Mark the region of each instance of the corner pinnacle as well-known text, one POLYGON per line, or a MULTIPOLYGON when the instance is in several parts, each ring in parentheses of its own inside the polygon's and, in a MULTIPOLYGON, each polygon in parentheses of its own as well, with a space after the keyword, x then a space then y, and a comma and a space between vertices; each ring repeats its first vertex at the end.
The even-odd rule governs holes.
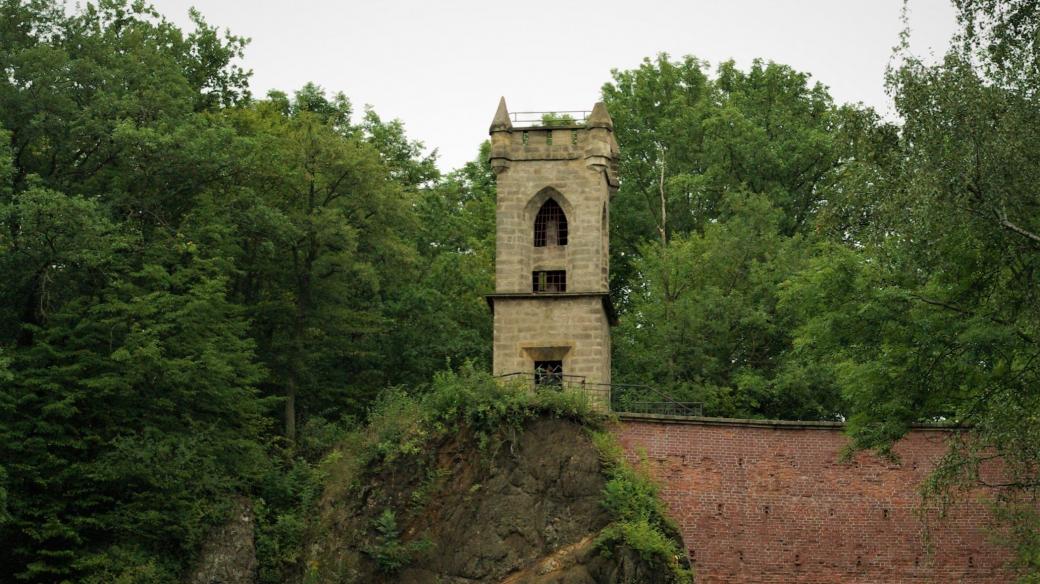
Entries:
POLYGON ((497 110, 490 128, 490 132, 503 131, 507 131, 512 129, 512 125, 510 121, 509 114, 504 97, 501 97, 497 110))
POLYGON ((591 128, 606 128, 612 131, 613 127, 613 123, 603 102, 597 102, 594 107, 590 115, 586 121, 586 127, 591 128))

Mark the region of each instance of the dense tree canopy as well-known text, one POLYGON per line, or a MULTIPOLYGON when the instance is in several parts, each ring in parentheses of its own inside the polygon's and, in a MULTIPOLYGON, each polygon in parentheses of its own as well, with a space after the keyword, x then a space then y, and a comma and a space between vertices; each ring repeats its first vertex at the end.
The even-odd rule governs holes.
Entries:
POLYGON ((858 147, 849 134, 858 134, 866 112, 834 105, 823 87, 785 66, 756 61, 746 73, 724 62, 713 77, 706 72, 706 64, 689 57, 675 63, 664 54, 632 71, 616 71, 603 91, 622 146, 622 185, 614 202, 612 233, 612 287, 626 317, 617 333, 616 377, 630 382, 656 385, 676 397, 704 403, 707 414, 744 417, 835 418, 843 413, 835 388, 810 369, 787 362, 792 344, 791 330, 777 309, 780 283, 803 266, 820 236, 815 222, 820 210, 838 188, 844 168, 854 161, 858 147))
POLYGON ((195 32, 187 34, 138 3, 107 0, 68 12, 59 2, 0 2, 0 117, 0 379, 0 503, 0 560, 5 572, 27 581, 173 581, 183 572, 204 534, 239 493, 267 501, 259 542, 268 548, 264 577, 276 582, 300 527, 291 514, 307 495, 308 455, 329 432, 321 421, 362 416, 377 391, 391 384, 428 382, 431 371, 472 359, 487 362, 490 319, 478 295, 489 286, 491 246, 488 209, 494 191, 486 169, 478 163, 442 179, 423 145, 408 139, 400 121, 384 121, 370 108, 355 125, 350 101, 313 85, 254 101, 249 94, 246 73, 235 64, 245 44, 235 36, 221 36, 194 13, 195 32))

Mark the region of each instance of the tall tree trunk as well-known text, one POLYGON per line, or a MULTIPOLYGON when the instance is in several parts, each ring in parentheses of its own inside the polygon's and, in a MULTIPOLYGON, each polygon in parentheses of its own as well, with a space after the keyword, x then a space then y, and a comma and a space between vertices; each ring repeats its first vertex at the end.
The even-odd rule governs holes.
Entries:
POLYGON ((296 437, 296 405, 295 403, 297 391, 295 374, 290 374, 286 389, 286 396, 284 413, 285 419, 285 436, 291 443, 295 443, 296 437))
POLYGON ((660 164, 659 187, 659 192, 661 211, 659 229, 662 245, 667 245, 667 233, 666 228, 667 222, 666 199, 665 188, 664 184, 665 178, 665 151, 663 147, 660 148, 660 164))

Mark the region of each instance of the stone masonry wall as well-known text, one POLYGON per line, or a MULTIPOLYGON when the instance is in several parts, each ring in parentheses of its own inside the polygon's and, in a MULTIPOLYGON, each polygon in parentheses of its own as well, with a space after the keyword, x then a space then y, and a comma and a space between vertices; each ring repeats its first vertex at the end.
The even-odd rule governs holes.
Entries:
POLYGON ((535 359, 562 359, 565 374, 579 372, 592 384, 609 382, 610 363, 609 324, 603 309, 601 298, 593 296, 557 296, 540 298, 500 298, 495 302, 494 327, 494 371, 496 375, 518 372, 532 372, 535 359), (538 355, 539 350, 551 351, 552 354, 538 355))
POLYGON ((533 374, 536 361, 562 361, 564 381, 601 387, 603 407, 608 405, 610 374, 610 316, 613 312, 609 305, 609 199, 618 186, 616 167, 618 148, 612 132, 612 123, 603 104, 598 103, 583 124, 568 126, 513 127, 503 99, 492 123, 489 162, 496 175, 496 292, 488 297, 495 314, 493 371, 497 375, 516 373, 533 374), (555 240, 536 248, 534 244, 534 223, 540 209, 550 198, 560 205, 566 218, 567 244, 557 246, 555 240), (565 271, 566 290, 533 291, 533 271, 565 271))
POLYGON ((496 292, 531 292, 531 271, 535 269, 567 269, 567 291, 592 292, 607 292, 606 277, 608 252, 604 236, 604 210, 610 197, 604 171, 587 166, 584 154, 588 130, 515 130, 515 131, 492 135, 502 151, 508 153, 510 166, 497 175, 496 292), (536 214, 550 194, 548 188, 556 192, 551 194, 563 208, 568 222, 568 245, 557 249, 534 248, 533 225, 536 214), (554 136, 552 146, 546 143, 549 135, 554 136), (572 131, 578 142, 572 144, 572 131), (548 254, 559 252, 555 257, 548 254))
POLYGON ((931 526, 929 545, 919 507, 918 487, 945 451, 949 431, 915 430, 894 446, 898 463, 862 451, 845 463, 839 459, 847 440, 839 427, 799 426, 788 423, 745 424, 703 421, 691 423, 665 422, 625 416, 616 430, 629 458, 636 463, 645 456, 651 473, 661 484, 663 497, 680 526, 700 583, 1007 583, 1015 580, 1006 565, 1012 554, 993 540, 988 509, 976 494, 955 505, 947 517, 940 519, 934 509, 924 514, 931 526))

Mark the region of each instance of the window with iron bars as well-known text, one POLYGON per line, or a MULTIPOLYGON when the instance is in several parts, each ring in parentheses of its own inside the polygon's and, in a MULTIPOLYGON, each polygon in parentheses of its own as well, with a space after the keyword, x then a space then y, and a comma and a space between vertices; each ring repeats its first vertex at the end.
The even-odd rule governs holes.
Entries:
POLYGON ((548 292, 566 292, 566 271, 562 270, 552 270, 548 271, 535 271, 532 273, 533 285, 533 292, 539 293, 548 292))
POLYGON ((568 225, 566 216, 563 210, 555 200, 550 198, 542 206, 536 216, 534 227, 534 247, 557 246, 566 246, 568 238, 568 225))
POLYGON ((553 360, 551 361, 536 361, 535 366, 534 381, 536 386, 562 386, 563 380, 563 365, 561 360, 553 360))

